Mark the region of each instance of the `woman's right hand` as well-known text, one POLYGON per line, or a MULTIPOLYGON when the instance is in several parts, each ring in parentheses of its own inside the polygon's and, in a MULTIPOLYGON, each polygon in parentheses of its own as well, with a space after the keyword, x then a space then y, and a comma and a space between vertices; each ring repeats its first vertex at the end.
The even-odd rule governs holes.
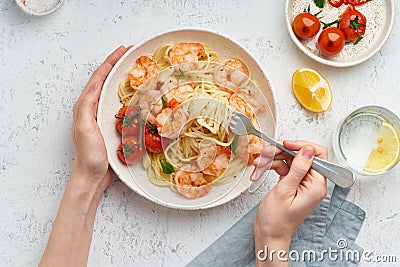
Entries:
MULTIPOLYGON (((264 198, 261 202, 259 208, 254 224, 254 230, 256 246, 256 253, 268 245, 268 249, 283 250, 288 253, 291 239, 296 230, 299 226, 327 194, 327 187, 326 178, 310 167, 315 156, 326 160, 328 156, 328 151, 326 147, 321 146, 304 141, 284 141, 283 143, 287 148, 299 151, 295 158, 278 148, 268 147, 262 151, 262 156, 256 159, 253 164, 257 167, 252 176, 253 181, 258 179, 263 173, 269 169, 275 170, 280 176, 278 183, 264 198)), ((275 259, 274 263, 269 261, 259 262, 260 265, 265 264, 265 266, 280 266, 288 264, 275 259)))

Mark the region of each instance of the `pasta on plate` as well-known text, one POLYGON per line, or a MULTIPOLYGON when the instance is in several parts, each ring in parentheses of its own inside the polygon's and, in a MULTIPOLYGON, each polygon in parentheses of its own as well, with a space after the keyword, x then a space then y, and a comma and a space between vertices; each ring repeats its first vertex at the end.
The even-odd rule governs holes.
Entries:
POLYGON ((147 172, 148 179, 155 185, 169 187, 180 195, 189 199, 201 197, 209 193, 213 186, 231 182, 235 175, 258 156, 265 142, 254 136, 235 136, 229 130, 230 120, 234 109, 246 115, 258 126, 257 115, 265 111, 266 104, 257 87, 251 80, 251 71, 244 61, 236 57, 220 60, 217 53, 204 44, 192 42, 181 42, 176 44, 166 44, 159 47, 151 57, 144 55, 140 56, 120 84, 118 94, 123 106, 117 116, 117 128, 123 137, 118 152, 119 158, 126 164, 135 164, 141 160, 147 172))

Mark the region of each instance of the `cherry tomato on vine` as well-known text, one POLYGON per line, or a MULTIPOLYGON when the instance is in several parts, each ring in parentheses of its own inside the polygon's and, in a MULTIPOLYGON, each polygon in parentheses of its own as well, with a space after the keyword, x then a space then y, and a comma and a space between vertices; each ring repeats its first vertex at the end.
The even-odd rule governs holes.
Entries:
POLYGON ((125 115, 131 116, 132 115, 136 113, 137 113, 137 109, 135 107, 131 106, 124 106, 120 108, 117 114, 118 117, 123 117, 125 115))
POLYGON ((125 114, 128 107, 129 106, 125 106, 121 107, 118 111, 118 112, 116 116, 121 117, 123 117, 125 114))
POLYGON ((345 40, 348 41, 355 41, 362 37, 359 37, 363 35, 364 35, 366 30, 366 22, 367 24, 366 18, 362 13, 354 9, 343 13, 340 17, 339 27, 343 32, 345 36, 345 40))
POLYGON ((121 108, 116 116, 116 128, 117 130, 121 135, 123 132, 124 136, 129 136, 138 135, 140 130, 138 111, 136 108, 130 106, 126 106, 121 108))
POLYGON ((336 28, 328 28, 324 30, 323 30, 320 35, 318 39, 318 46, 322 53, 329 56, 333 56, 339 53, 343 48, 345 44, 345 39, 344 34, 340 29, 336 28))
POLYGON ((132 164, 136 163, 142 159, 144 153, 143 152, 142 144, 139 140, 137 136, 130 136, 126 138, 125 138, 122 142, 118 147, 117 152, 118 158, 125 164, 132 164))
POLYGON ((316 16, 311 14, 312 13, 304 12, 306 13, 301 13, 297 15, 293 21, 292 26, 292 28, 295 34, 298 38, 304 39, 308 39, 313 37, 319 32, 320 28, 321 25, 319 20, 316 16))

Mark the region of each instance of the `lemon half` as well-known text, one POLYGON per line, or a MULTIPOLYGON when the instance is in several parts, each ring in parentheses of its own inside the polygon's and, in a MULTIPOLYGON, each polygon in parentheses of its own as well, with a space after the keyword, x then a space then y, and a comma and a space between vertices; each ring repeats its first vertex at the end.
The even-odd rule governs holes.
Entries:
POLYGON ((399 136, 397 131, 393 125, 387 122, 383 122, 378 134, 377 145, 370 153, 369 157, 365 165, 364 170, 368 172, 379 173, 389 169, 395 165, 398 161, 400 156, 400 141, 399 136))
POLYGON ((306 109, 313 112, 324 112, 328 110, 331 104, 332 100, 332 94, 330 86, 328 82, 320 73, 313 69, 309 68, 300 68, 294 72, 292 79, 292 87, 293 93, 298 102, 306 109))

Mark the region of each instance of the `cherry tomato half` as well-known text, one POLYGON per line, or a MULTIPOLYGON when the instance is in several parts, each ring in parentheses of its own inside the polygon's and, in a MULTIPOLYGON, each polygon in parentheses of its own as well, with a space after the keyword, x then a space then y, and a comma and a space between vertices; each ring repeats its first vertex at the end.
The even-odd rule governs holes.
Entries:
POLYGON ((318 46, 322 53, 329 56, 333 56, 339 53, 343 48, 345 44, 345 39, 344 34, 340 29, 336 28, 328 28, 324 30, 323 30, 320 35, 318 39, 318 46))
POLYGON ((139 133, 140 128, 138 114, 138 110, 135 108, 130 106, 126 106, 121 108, 116 116, 116 128, 117 130, 121 135, 128 136, 138 135, 139 133))
POLYGON ((341 6, 344 2, 344 0, 328 0, 329 4, 334 7, 337 8, 341 6))
POLYGON ((339 28, 343 31, 345 38, 346 41, 354 41, 358 39, 359 35, 364 35, 366 30, 366 26, 362 26, 367 24, 366 18, 362 13, 356 10, 350 10, 350 11, 343 13, 340 17, 339 28), (358 29, 358 33, 355 28, 356 26, 358 29))
POLYGON ((305 13, 301 13, 297 15, 293 21, 292 26, 292 28, 295 34, 298 38, 304 39, 308 39, 313 37, 319 32, 321 24, 318 18, 310 13, 306 12, 305 13))
POLYGON ((119 159, 125 164, 132 164, 136 163, 142 159, 144 153, 143 152, 143 147, 142 150, 139 146, 138 137, 136 136, 130 136, 126 138, 125 138, 122 143, 118 146, 117 154, 119 159))
POLYGON ((158 134, 157 129, 155 125, 149 125, 151 126, 146 126, 144 134, 144 141, 146 150, 150 152, 156 153, 160 153, 163 152, 163 144, 162 137, 158 134))

